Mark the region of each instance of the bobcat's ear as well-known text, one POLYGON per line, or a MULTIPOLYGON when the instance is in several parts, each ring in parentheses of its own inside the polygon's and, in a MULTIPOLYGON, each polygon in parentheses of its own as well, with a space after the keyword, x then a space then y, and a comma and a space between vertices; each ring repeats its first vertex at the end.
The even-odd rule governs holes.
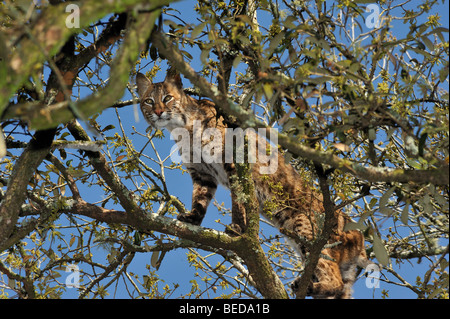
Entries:
POLYGON ((169 82, 176 86, 177 88, 181 90, 183 87, 183 86, 180 74, 172 68, 170 68, 167 72, 167 73, 166 77, 164 81, 167 82, 169 82))
POLYGON ((141 97, 145 94, 145 93, 149 87, 152 83, 145 75, 141 73, 137 73, 136 78, 137 91, 140 98, 141 97))

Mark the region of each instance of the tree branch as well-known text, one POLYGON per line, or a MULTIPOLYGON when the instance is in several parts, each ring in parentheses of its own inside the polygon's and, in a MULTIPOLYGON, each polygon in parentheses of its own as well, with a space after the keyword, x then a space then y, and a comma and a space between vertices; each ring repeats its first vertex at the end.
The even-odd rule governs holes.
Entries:
POLYGON ((304 299, 306 296, 308 287, 310 286, 311 279, 317 266, 322 250, 327 243, 337 222, 335 212, 335 206, 331 199, 327 178, 327 176, 320 164, 315 163, 315 167, 319 180, 320 189, 323 195, 323 204, 325 217, 323 227, 318 235, 316 235, 314 241, 310 245, 307 261, 302 274, 297 285, 299 287, 296 293, 296 299, 304 299))
MULTIPOLYGON (((320 151, 300 144, 296 141, 291 140, 288 136, 282 133, 278 133, 278 143, 285 149, 297 156, 320 163, 330 165, 341 170, 341 171, 371 182, 396 182, 405 183, 412 182, 420 184, 448 185, 450 183, 449 172, 449 165, 435 169, 421 170, 414 170, 395 168, 385 168, 370 166, 364 166, 347 159, 342 159, 332 153, 320 151)), ((270 129, 266 124, 260 121, 251 113, 237 105, 230 99, 215 88, 195 71, 189 64, 185 62, 182 56, 174 46, 159 32, 154 32, 152 36, 153 45, 169 60, 171 64, 197 87, 199 88, 203 95, 209 98, 228 115, 236 117, 240 125, 244 129, 249 127, 256 128, 263 128, 270 129)))
POLYGON ((245 200, 242 204, 242 211, 239 212, 235 211, 240 205, 233 206, 233 223, 240 219, 245 219, 245 226, 239 225, 242 229, 243 233, 235 250, 236 254, 241 257, 248 268, 248 272, 252 279, 257 289, 265 298, 276 299, 287 299, 288 295, 283 284, 271 266, 267 257, 261 246, 259 236, 259 222, 260 218, 259 213, 259 207, 249 164, 236 164, 237 177, 237 181, 242 187, 242 191, 245 195, 245 200), (235 217, 236 214, 243 214, 244 216, 235 217))
MULTIPOLYGON (((132 193, 128 191, 108 165, 106 159, 101 152, 85 151, 85 153, 88 157, 92 165, 118 198, 121 205, 127 212, 127 213, 132 215, 139 214, 141 211, 139 207, 134 200, 132 193)), ((91 140, 79 123, 75 120, 72 120, 67 127, 76 140, 88 142, 91 142, 91 140)))
MULTIPOLYGON (((144 49, 153 27, 156 20, 159 15, 159 11, 154 11, 149 13, 145 13, 138 15, 137 20, 128 27, 127 34, 111 66, 110 79, 105 87, 94 94, 76 103, 67 101, 49 106, 38 103, 31 103, 10 108, 3 116, 5 118, 19 118, 28 122, 29 126, 35 129, 40 129, 54 127, 61 123, 66 123, 74 118, 73 109, 75 109, 86 117, 97 113, 109 106, 113 104, 122 97, 124 90, 129 79, 129 73, 133 66, 140 52, 144 49)), ((72 70, 65 73, 72 74, 71 78, 75 79, 76 70, 72 70)), ((78 63, 74 67, 79 68, 78 63)))
POLYGON ((22 205, 25 200, 27 192, 26 191, 29 181, 37 168, 50 151, 52 141, 56 132, 55 128, 47 131, 40 131, 36 132, 32 140, 16 162, 12 173, 8 183, 8 187, 4 198, 0 203, 0 246, 3 247, 5 242, 12 234, 17 222, 22 205))
MULTIPOLYGON (((0 71, 7 76, 0 77, 0 86, 2 90, 0 94, 0 114, 2 114, 7 105, 10 98, 31 75, 36 70, 36 66, 43 64, 46 59, 45 55, 40 48, 36 46, 36 39, 48 56, 53 56, 58 53, 69 37, 81 30, 77 28, 70 28, 66 26, 66 19, 69 15, 64 12, 68 3, 62 3, 57 5, 48 6, 42 9, 38 17, 30 28, 32 33, 29 37, 18 34, 14 37, 0 35, 1 40, 10 38, 15 39, 20 38, 20 46, 13 47, 16 43, 12 41, 6 42, 5 49, 11 54, 8 58, 8 64, 0 64, 0 71)), ((169 4, 172 0, 157 0, 144 4, 139 0, 122 0, 111 2, 82 2, 78 4, 82 13, 79 16, 80 27, 82 28, 112 12, 124 12, 131 9, 151 10, 155 10, 165 5, 169 4)), ((141 35, 145 36, 145 31, 151 31, 146 29, 141 35)), ((23 33, 22 28, 18 31, 23 33)))

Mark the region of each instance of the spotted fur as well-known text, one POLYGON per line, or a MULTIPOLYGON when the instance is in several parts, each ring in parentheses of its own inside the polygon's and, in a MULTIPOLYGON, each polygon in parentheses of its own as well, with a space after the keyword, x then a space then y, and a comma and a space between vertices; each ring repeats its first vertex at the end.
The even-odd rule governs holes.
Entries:
MULTIPOLYGON (((261 175, 259 169, 262 164, 258 162, 252 165, 252 173, 259 204, 260 213, 278 227, 294 233, 307 241, 312 241, 319 230, 318 220, 323 213, 322 195, 314 191, 304 182, 299 174, 279 155, 277 173, 270 175, 261 175)), ((216 128, 224 131, 226 127, 221 118, 218 118, 213 103, 205 100, 197 100, 183 93, 181 78, 178 74, 168 75, 163 83, 152 83, 145 75, 138 73, 136 80, 142 113, 149 124, 156 128, 172 130, 179 127, 188 129, 192 138, 194 120, 201 121, 203 129, 216 128)), ((350 298, 353 284, 357 274, 357 267, 366 267, 370 262, 367 258, 364 246, 364 236, 358 231, 343 231, 348 218, 343 213, 336 212, 337 223, 334 228, 329 243, 341 243, 321 251, 330 258, 320 258, 313 279, 308 288, 308 294, 316 298, 350 298)), ((193 224, 200 225, 206 213, 207 208, 215 193, 219 183, 230 189, 230 181, 235 174, 234 164, 202 163, 184 163, 193 181, 192 208, 188 214, 178 216, 179 220, 193 224)), ((232 192, 232 228, 245 232, 246 222, 245 213, 232 192)), ((307 253, 305 245, 292 243, 299 255, 304 257, 307 253)), ((294 292, 298 289, 298 279, 291 284, 294 292)), ((209 143, 209 140, 202 140, 202 145, 209 143)), ((196 151, 191 149, 191 154, 196 151)))

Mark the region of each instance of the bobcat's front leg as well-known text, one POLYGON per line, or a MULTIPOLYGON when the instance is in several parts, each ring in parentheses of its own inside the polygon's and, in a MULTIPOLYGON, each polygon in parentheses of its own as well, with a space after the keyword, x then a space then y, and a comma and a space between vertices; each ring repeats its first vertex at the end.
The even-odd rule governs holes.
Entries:
POLYGON ((191 174, 193 182, 192 204, 192 208, 190 212, 185 214, 178 215, 177 219, 184 222, 196 225, 200 225, 206 213, 208 205, 214 196, 217 188, 217 184, 213 178, 207 175, 202 175, 191 174))

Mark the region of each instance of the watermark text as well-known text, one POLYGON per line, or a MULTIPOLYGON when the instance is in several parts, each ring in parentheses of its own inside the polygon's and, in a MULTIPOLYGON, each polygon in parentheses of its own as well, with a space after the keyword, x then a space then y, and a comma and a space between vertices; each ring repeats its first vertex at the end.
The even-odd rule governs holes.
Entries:
POLYGON ((205 163, 209 164, 214 163, 255 163, 260 163, 259 174, 272 174, 276 172, 278 164, 278 153, 277 149, 278 135, 276 129, 259 128, 257 131, 251 128, 244 130, 241 128, 226 128, 223 130, 216 128, 210 128, 202 129, 201 121, 198 120, 193 122, 192 132, 184 127, 176 128, 171 131, 171 139, 177 141, 171 151, 171 158, 173 162, 194 163, 205 163), (264 137, 269 135, 268 140, 264 137))

